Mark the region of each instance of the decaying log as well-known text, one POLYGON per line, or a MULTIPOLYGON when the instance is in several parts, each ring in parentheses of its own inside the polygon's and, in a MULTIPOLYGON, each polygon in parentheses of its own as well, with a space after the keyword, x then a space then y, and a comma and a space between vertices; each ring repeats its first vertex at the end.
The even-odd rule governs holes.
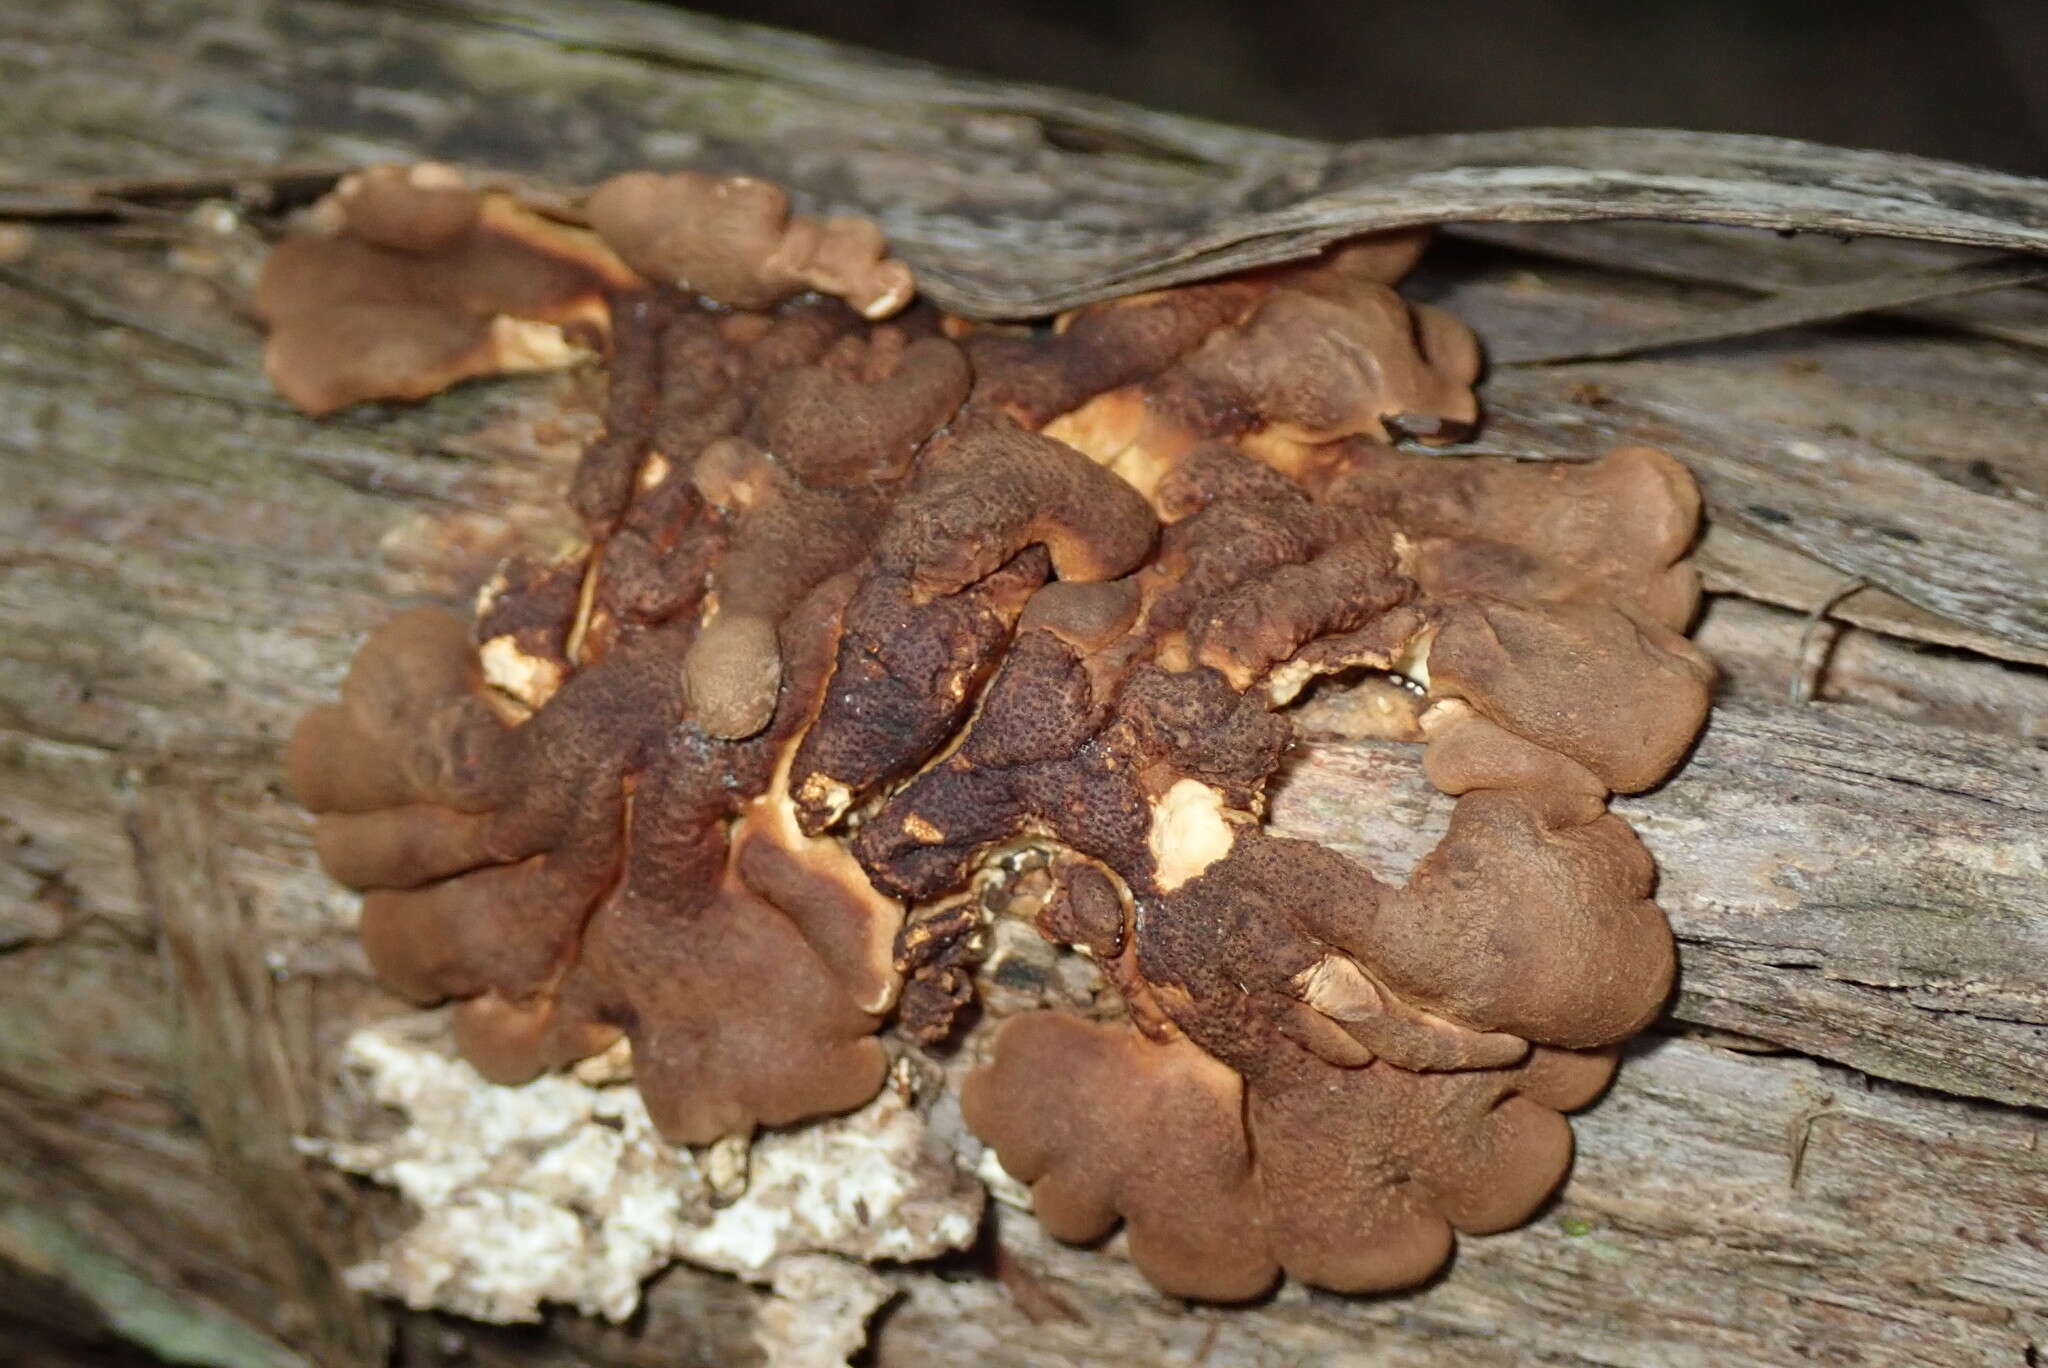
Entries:
MULTIPOLYGON (((294 1139, 341 1126, 336 1064, 351 1028, 390 1015, 349 934, 353 903, 313 867, 304 817, 279 789, 278 745, 298 712, 330 691, 357 640, 399 604, 463 600, 501 555, 566 533, 558 494, 590 418, 588 375, 469 387, 427 405, 303 421, 268 392, 243 304, 269 206, 321 184, 320 166, 432 154, 565 186, 644 161, 777 175, 815 204, 875 210, 951 302, 1023 313, 1096 291, 1293 252, 1386 204, 1350 182, 1367 153, 1225 129, 1089 99, 965 80, 667 12, 601 8, 464 0, 402 6, 88 0, 0 12, 0 173, 33 226, 0 240, 0 1358, 270 1364, 443 1363, 456 1340, 481 1365, 753 1362, 757 1290, 701 1269, 671 1269, 624 1327, 563 1315, 521 1332, 396 1314, 351 1294, 339 1274, 406 1219, 391 1197, 304 1162, 294 1139), (300 168, 245 191, 221 167, 300 168), (1245 214, 1294 236, 1243 237, 1245 214)), ((1290 1289, 1248 1311, 1188 1307, 1152 1293, 1116 1252, 1052 1244, 1020 1212, 998 1207, 981 1249, 944 1266, 885 1270, 901 1299, 875 1326, 877 1364, 2006 1364, 2048 1354, 2048 604, 2048 373, 2038 288, 1912 305, 1916 327, 1864 322, 1588 364, 1496 368, 1477 449, 1573 459, 1620 438, 1666 443, 1700 473, 1713 523, 1701 550, 1715 596, 1700 634, 1727 674, 1711 730, 1676 779, 1623 807, 1658 857, 1684 970, 1669 1019, 1579 1126, 1579 1168, 1558 1203, 1524 1231, 1466 1244, 1448 1275, 1413 1295, 1357 1301, 1290 1289), (1002 1258, 1074 1314, 1028 1318, 993 1266, 1002 1258)), ((1503 349, 1550 355, 1602 330, 1681 327, 1765 291, 1833 281, 1827 244, 1758 234, 1584 226, 1476 230, 1439 252, 1416 283, 1503 349)), ((1401 746, 1345 740, 1336 690, 1309 704, 1316 729, 1275 804, 1278 821, 1399 871, 1432 842, 1445 813, 1401 746)), ((1943 172, 1950 240, 2041 245, 2039 184, 1943 172)), ((1951 249, 1888 247, 1870 259, 1927 268, 1960 260, 1951 249)), ((1907 209, 1871 190, 1865 226, 1902 228, 1907 209)), ((1646 176, 1677 154, 1668 144, 1627 154, 1646 176)))

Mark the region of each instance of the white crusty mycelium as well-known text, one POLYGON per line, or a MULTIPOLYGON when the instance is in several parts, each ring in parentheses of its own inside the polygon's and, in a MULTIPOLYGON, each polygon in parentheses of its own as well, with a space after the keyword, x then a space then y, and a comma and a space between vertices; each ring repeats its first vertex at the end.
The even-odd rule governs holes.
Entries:
POLYGON ((896 1296, 896 1287, 868 1267, 837 1256, 818 1254, 795 1254, 777 1262, 772 1282, 773 1297, 760 1308, 753 1335, 772 1368, 839 1368, 866 1345, 868 1318, 896 1296))
POLYGON ((347 1043, 344 1062, 366 1118, 377 1108, 403 1116, 403 1126, 382 1136, 367 1118, 359 1136, 301 1140, 305 1152, 394 1188, 419 1212, 416 1221, 348 1275, 353 1286, 423 1309, 437 1309, 491 1322, 538 1321, 544 1301, 621 1321, 637 1309, 642 1282, 675 1258, 775 1287, 778 1297, 764 1309, 763 1337, 786 1339, 788 1326, 838 1318, 854 1332, 882 1301, 881 1283, 854 1263, 833 1274, 831 1263, 927 1260, 973 1243, 981 1220, 984 1190, 929 1133, 903 1068, 870 1104, 849 1115, 755 1137, 742 1196, 720 1205, 702 1157, 659 1138, 625 1069, 622 1051, 517 1088, 493 1086, 454 1053, 439 1014, 398 1017, 357 1030, 347 1043))

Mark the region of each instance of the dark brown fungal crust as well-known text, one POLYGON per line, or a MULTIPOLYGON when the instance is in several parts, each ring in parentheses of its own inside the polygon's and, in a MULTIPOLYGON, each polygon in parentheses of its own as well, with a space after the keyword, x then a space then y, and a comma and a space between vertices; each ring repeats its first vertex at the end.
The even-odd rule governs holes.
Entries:
POLYGON ((953 1037, 962 1016, 975 1003, 972 970, 980 957, 982 929, 981 911, 968 897, 919 905, 906 919, 895 943, 894 968, 904 979, 897 1010, 897 1027, 912 1039, 932 1046, 953 1037))
MULTIPOLYGON (((603 297, 611 381, 606 416, 568 491, 589 538, 581 556, 510 564, 484 589, 473 638, 444 613, 409 614, 369 640, 334 706, 306 719, 289 758, 329 870, 366 891, 362 936, 380 975, 418 1000, 457 999, 459 1040, 488 1076, 512 1082, 627 1038, 652 1116, 668 1136, 694 1142, 856 1107, 881 1085, 883 1025, 927 1045, 960 1035, 993 917, 1018 917, 1092 961, 1121 1015, 1110 1021, 1028 1010, 970 1036, 964 1113, 1063 1238, 1090 1239, 1125 1221, 1134 1259, 1163 1289, 1213 1300, 1255 1296, 1283 1272, 1342 1291, 1408 1286, 1442 1265, 1454 1236, 1520 1223, 1560 1181, 1571 1152, 1564 1112, 1589 1102, 1668 993, 1674 961, 1647 854, 1606 798, 1654 785, 1680 761, 1706 715, 1712 670, 1683 637, 1699 588, 1684 558, 1699 512, 1690 476, 1661 452, 1629 447, 1582 467, 1415 455, 1392 440, 1447 441, 1474 424, 1478 347, 1461 325, 1390 288, 1421 247, 1416 234, 1361 241, 1309 264, 1087 307, 1044 331, 985 328, 915 307, 875 324, 897 277, 872 231, 805 224, 766 186, 685 176, 621 178, 587 206, 602 243, 656 283, 611 285, 603 297), (1367 675, 1385 733, 1424 743, 1423 772, 1458 803, 1442 843, 1396 886, 1339 852, 1264 831, 1266 793, 1297 735, 1284 706, 1320 675, 1367 675)), ((358 191, 352 225, 403 252, 469 251, 488 216, 389 176, 358 191)))

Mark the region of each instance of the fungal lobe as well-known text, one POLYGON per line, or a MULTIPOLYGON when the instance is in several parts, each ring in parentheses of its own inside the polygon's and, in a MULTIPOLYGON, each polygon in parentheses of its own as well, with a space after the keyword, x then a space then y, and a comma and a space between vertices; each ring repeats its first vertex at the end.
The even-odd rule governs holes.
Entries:
POLYGON ((1674 960, 1647 853, 1606 799, 1653 786, 1680 762, 1706 716, 1713 672, 1682 634, 1697 607, 1695 487, 1676 461, 1636 446, 1579 467, 1422 453, 1473 428, 1479 348, 1461 324, 1393 289, 1423 245, 1416 233, 1363 239, 1301 264, 1084 307, 1042 329, 988 328, 911 302, 909 276, 868 225, 802 217, 762 182, 634 174, 593 191, 572 230, 423 168, 378 169, 336 192, 327 235, 280 247, 261 296, 280 387, 307 409, 422 393, 505 364, 473 350, 502 317, 573 327, 609 364, 605 416, 567 491, 586 533, 580 554, 512 561, 483 589, 473 630, 438 609, 406 614, 368 639, 333 705, 306 717, 287 759, 328 870, 365 893, 361 937, 379 975, 417 1001, 455 1000, 458 1040, 487 1076, 513 1083, 629 1038, 637 1082, 664 1133, 692 1144, 860 1106, 883 1082, 883 1031, 937 1045, 971 1019, 989 917, 1017 916, 1094 966, 1108 1009, 1002 1008, 967 1037, 963 1113, 1062 1239, 1089 1240, 1124 1222, 1133 1259, 1166 1291, 1224 1301, 1257 1295, 1282 1273, 1348 1292, 1413 1285, 1444 1263, 1455 1234, 1522 1222, 1563 1177, 1572 1141, 1562 1113, 1588 1103, 1668 993, 1674 960), (1384 732, 1421 743, 1424 775, 1456 801, 1444 839, 1398 884, 1345 853, 1267 831, 1265 803, 1298 734, 1286 706, 1327 676, 1372 692, 1384 732), (439 338, 361 364, 321 351, 321 325, 375 331, 400 321, 439 338))

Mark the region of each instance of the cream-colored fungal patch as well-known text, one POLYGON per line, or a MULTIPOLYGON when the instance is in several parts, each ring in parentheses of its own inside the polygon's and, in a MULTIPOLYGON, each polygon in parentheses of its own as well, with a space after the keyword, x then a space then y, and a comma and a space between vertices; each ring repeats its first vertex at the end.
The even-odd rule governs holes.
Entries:
POLYGON ((1060 441, 1110 469, 1152 502, 1182 443, 1176 443, 1174 452, 1156 450, 1146 439, 1151 434, 1143 395, 1133 388, 1105 393, 1077 409, 1050 421, 1040 429, 1042 434, 1060 441))
POLYGON ((512 697, 531 709, 538 709, 551 698, 563 683, 563 672, 558 662, 522 652, 511 634, 491 638, 479 647, 479 660, 486 682, 493 688, 512 697))
POLYGON ((650 452, 639 470, 638 483, 641 490, 652 490, 664 482, 672 472, 672 465, 661 452, 650 452))
POLYGON ((860 1112, 756 1139, 743 1196, 720 1208, 700 1157, 660 1139, 630 1081, 593 1085, 571 1074, 548 1075, 518 1089, 491 1085, 451 1052, 442 1016, 425 1014, 367 1026, 350 1037, 344 1058, 367 1106, 399 1112, 405 1124, 389 1136, 304 1139, 301 1148, 335 1166, 396 1188, 419 1211, 417 1221, 349 1274, 352 1286, 407 1303, 500 1323, 538 1320, 543 1303, 563 1303, 620 1321, 638 1306, 640 1283, 675 1257, 758 1281, 771 1280, 786 1257, 824 1252, 858 1260, 917 1261, 971 1245, 981 1218, 982 1189, 929 1134, 926 1122, 899 1088, 887 1088, 860 1112))
POLYGON ((1281 707, 1291 702, 1319 671, 1307 661, 1295 660, 1280 665, 1269 673, 1263 686, 1270 704, 1275 707, 1281 707))
POLYGON ((492 317, 489 324, 489 348, 494 367, 504 372, 528 372, 563 369, 593 358, 595 354, 587 347, 571 341, 564 328, 555 324, 500 314, 492 317))
POLYGON ((509 588, 509 580, 502 566, 479 586, 473 598, 473 612, 478 619, 482 619, 494 607, 498 600, 509 588))
POLYGON ((1148 840, 1160 889, 1170 893, 1228 854, 1235 840, 1235 827, 1226 815, 1222 792, 1195 779, 1184 778, 1176 782, 1155 804, 1148 840))
POLYGON ((863 317, 872 321, 888 318, 906 307, 916 293, 914 278, 904 274, 891 282, 879 293, 858 308, 863 317))
POLYGON ((1429 654, 1435 638, 1435 628, 1430 628, 1419 633, 1408 642, 1403 650, 1392 663, 1392 672, 1412 681, 1425 691, 1430 687, 1429 654))
POLYGON ((1419 561, 1418 549, 1410 535, 1396 529, 1391 535, 1391 546, 1398 567, 1402 574, 1412 577, 1416 574, 1419 561))
POLYGON ((757 1279, 769 1274, 780 1259, 798 1252, 830 1252, 865 1261, 926 1259, 974 1242, 984 1197, 979 1184, 955 1165, 952 1155, 928 1140, 926 1122, 893 1088, 884 1088, 873 1103, 850 1116, 762 1136, 755 1142, 746 1197, 714 1211, 703 1225, 680 1232, 675 1251, 688 1261, 757 1279))
POLYGON ((1359 1021, 1384 1009, 1385 1000, 1381 992, 1354 960, 1343 954, 1331 953, 1294 977, 1293 986, 1298 995, 1310 1006, 1339 1021, 1359 1021))
POLYGON ((914 812, 903 821, 903 829, 915 839, 925 844, 938 844, 943 842, 945 838, 944 832, 928 820, 914 812))
POLYGON ((413 1017, 366 1027, 351 1036, 344 1058, 371 1103, 404 1113, 407 1126, 385 1139, 306 1139, 301 1147, 337 1167, 396 1187, 420 1212, 419 1220, 373 1257, 349 1271, 351 1285, 422 1309, 436 1308, 496 1323, 538 1320, 542 1301, 561 1302, 620 1321, 638 1305, 640 1281, 667 1262, 692 1213, 709 1208, 693 1158, 659 1140, 634 1089, 590 1086, 568 1076, 549 1076, 517 1089, 492 1086, 440 1046, 438 1020, 413 1017))
POLYGON ((578 1080, 594 1087, 610 1084, 630 1083, 634 1077, 631 1042, 629 1038, 622 1035, 604 1050, 581 1060, 570 1066, 569 1072, 578 1080))
POLYGON ((813 808, 824 815, 824 826, 833 826, 843 819, 852 804, 852 792, 845 784, 822 775, 809 775, 800 787, 798 795, 807 808, 813 808))

